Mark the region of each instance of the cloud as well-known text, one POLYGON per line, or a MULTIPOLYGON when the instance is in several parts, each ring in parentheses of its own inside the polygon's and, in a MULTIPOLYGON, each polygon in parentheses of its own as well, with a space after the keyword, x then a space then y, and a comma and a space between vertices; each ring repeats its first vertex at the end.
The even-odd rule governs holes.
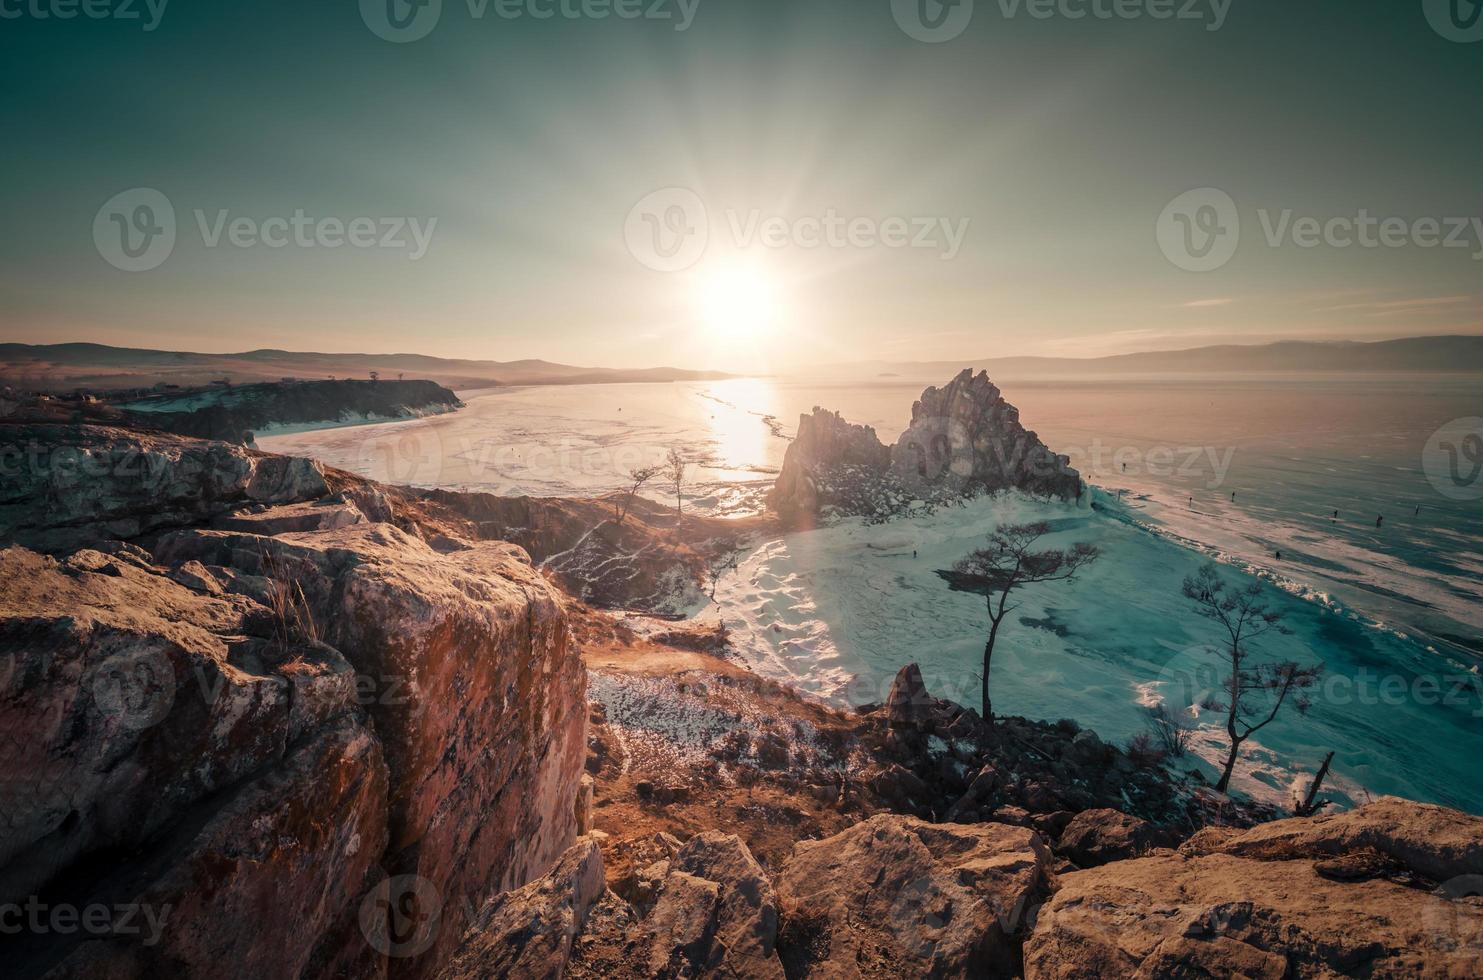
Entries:
POLYGON ((1183 308, 1207 308, 1224 306, 1232 304, 1236 302, 1235 298, 1213 298, 1193 301, 1182 304, 1183 308))

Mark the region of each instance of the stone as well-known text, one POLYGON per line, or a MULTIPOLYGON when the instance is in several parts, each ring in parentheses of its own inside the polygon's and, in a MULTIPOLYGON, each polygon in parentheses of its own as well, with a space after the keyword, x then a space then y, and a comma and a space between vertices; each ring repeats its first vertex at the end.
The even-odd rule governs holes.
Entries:
POLYGON ((767 877, 740 838, 717 831, 707 831, 693 837, 681 847, 671 864, 672 870, 665 884, 666 895, 676 874, 690 875, 718 884, 713 939, 703 961, 705 971, 720 975, 748 978, 783 978, 783 971, 775 950, 778 930, 778 908, 773 889, 767 877))
POLYGON ((1264 824, 1238 834, 1217 845, 1221 853, 1268 860, 1290 857, 1340 856, 1369 848, 1389 856, 1410 870, 1438 883, 1463 875, 1483 876, 1483 818, 1442 807, 1391 797, 1384 797, 1358 809, 1310 818, 1293 818, 1264 824))
POLYGON ((906 816, 878 815, 826 840, 799 842, 778 877, 778 898, 789 915, 800 918, 801 928, 785 928, 785 935, 808 937, 780 950, 791 975, 870 977, 926 976, 949 977, 1014 975, 1018 966, 1020 937, 1027 930, 1029 913, 1048 890, 1051 855, 1039 837, 1030 830, 998 824, 932 824, 906 816))
POLYGON ((1277 821, 1245 831, 1202 831, 1177 853, 1167 851, 1061 876, 1061 888, 1042 910, 1025 951, 1025 978, 1091 978, 1111 975, 1172 976, 1330 977, 1339 975, 1440 977, 1483 976, 1483 879, 1476 873, 1483 840, 1483 818, 1392 797, 1353 810, 1324 817, 1277 821))
POLYGON ((157 432, 141 432, 107 426, 35 423, 7 426, 0 451, 19 461, 0 492, 0 539, 52 554, 67 553, 112 539, 131 539, 163 529, 196 525, 253 503, 281 504, 320 499, 329 492, 321 467, 310 459, 266 455, 238 446, 157 432))
POLYGON ((591 909, 606 893, 601 851, 596 842, 585 838, 566 851, 545 876, 492 899, 482 908, 455 951, 450 963, 437 975, 443 980, 478 980, 496 976, 508 980, 554 980, 561 977, 572 955, 573 940, 582 932, 591 909))
POLYGON ((1139 856, 1154 848, 1169 846, 1174 842, 1170 834, 1147 821, 1116 810, 1103 808, 1083 811, 1072 818, 1059 836, 1055 849, 1084 869, 1139 856))
POLYGON ((337 529, 367 522, 367 518, 354 504, 330 498, 326 500, 292 503, 266 509, 238 511, 215 519, 210 525, 215 529, 270 535, 337 529))
POLYGON ((592 776, 584 772, 580 777, 575 804, 575 814, 576 834, 580 836, 585 835, 593 829, 593 809, 595 785, 595 781, 592 776))
POLYGON ((683 872, 676 872, 667 876, 663 892, 643 924, 651 935, 648 967, 651 976, 698 976, 708 968, 720 899, 720 884, 683 872))

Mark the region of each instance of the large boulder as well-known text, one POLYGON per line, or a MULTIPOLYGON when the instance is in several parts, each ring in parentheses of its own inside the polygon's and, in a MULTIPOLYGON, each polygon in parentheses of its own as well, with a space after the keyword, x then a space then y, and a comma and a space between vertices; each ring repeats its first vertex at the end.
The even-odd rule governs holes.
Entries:
POLYGON ((1483 878, 1476 872, 1483 819, 1406 801, 1389 799, 1326 819, 1281 821, 1234 835, 1202 834, 1179 853, 1118 862, 1061 877, 1061 888, 1041 912, 1025 954, 1026 979, 1122 976, 1378 977, 1483 976, 1483 878))
POLYGON ((1076 814, 1060 835, 1056 850, 1082 868, 1089 868, 1142 855, 1155 848, 1169 846, 1175 842, 1173 836, 1150 822, 1113 809, 1092 809, 1076 814))
POLYGON ((780 875, 777 895, 786 915, 781 953, 791 975, 854 977, 949 977, 1014 975, 1019 964, 1019 945, 1031 911, 1049 889, 1051 854, 1032 830, 999 824, 932 824, 910 817, 880 814, 829 839, 799 842, 780 875))
POLYGON ((160 529, 195 525, 249 504, 277 504, 316 500, 329 491, 321 468, 313 460, 261 454, 238 446, 160 433, 134 431, 104 426, 32 423, 0 425, 0 523, 0 540, 51 553, 63 553, 115 539, 129 540, 160 529))
MULTIPOLYGON (((709 830, 692 838, 680 849, 671 863, 670 877, 687 876, 717 885, 714 900, 705 914, 711 923, 705 940, 689 947, 696 973, 743 978, 783 978, 783 972, 776 953, 778 910, 772 886, 745 844, 737 836, 709 830)), ((677 945, 668 937, 658 937, 654 952, 668 957, 677 945)))
POLYGON ((986 373, 965 369, 945 388, 928 387, 913 407, 911 424, 899 438, 891 453, 892 470, 907 487, 922 495, 947 490, 958 492, 980 492, 1012 488, 1075 500, 1083 490, 1078 472, 1069 466, 1069 460, 1050 451, 1034 432, 1021 425, 1018 409, 1008 403, 986 373))
POLYGON ((1391 797, 1384 797, 1358 809, 1314 818, 1295 818, 1263 824, 1232 837, 1215 848, 1222 853, 1267 860, 1340 856, 1368 849, 1381 853, 1430 880, 1443 881, 1463 875, 1483 876, 1483 819, 1443 807, 1391 797))
POLYGON ((563 854, 551 871, 539 879, 491 900, 478 914, 449 965, 438 974, 444 980, 480 980, 494 976, 510 980, 556 980, 562 976, 571 957, 573 940, 585 927, 590 911, 606 892, 601 849, 592 838, 584 838, 563 854))

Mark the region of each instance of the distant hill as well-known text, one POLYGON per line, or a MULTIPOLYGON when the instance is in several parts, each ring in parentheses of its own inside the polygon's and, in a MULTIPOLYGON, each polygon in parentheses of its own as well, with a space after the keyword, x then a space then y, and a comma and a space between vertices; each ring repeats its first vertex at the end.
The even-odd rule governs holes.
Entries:
POLYGON ((948 376, 967 366, 986 369, 993 378, 1116 376, 1186 374, 1257 374, 1315 372, 1377 373, 1390 372, 1483 373, 1483 335, 1410 338, 1377 342, 1283 342, 1252 346, 1228 345, 1090 358, 1013 357, 968 359, 936 362, 875 362, 829 365, 822 373, 882 377, 890 373, 917 376, 948 376))
POLYGON ((680 381, 724 378, 730 375, 663 367, 630 370, 579 367, 537 360, 499 361, 447 359, 415 354, 346 354, 261 350, 232 354, 209 354, 123 348, 83 343, 36 345, 0 343, 0 381, 30 388, 63 390, 84 387, 102 390, 151 386, 158 383, 195 386, 228 377, 234 384, 294 379, 366 379, 373 370, 389 381, 401 375, 432 381, 451 388, 466 389, 495 386, 680 381))

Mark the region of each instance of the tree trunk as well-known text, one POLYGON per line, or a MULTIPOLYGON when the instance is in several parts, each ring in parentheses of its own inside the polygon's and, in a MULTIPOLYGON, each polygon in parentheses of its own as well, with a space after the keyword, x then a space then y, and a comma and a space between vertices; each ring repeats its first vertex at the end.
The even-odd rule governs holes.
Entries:
POLYGON ((989 691, 989 682, 992 657, 1001 619, 992 620, 991 630, 985 646, 981 682, 982 714, 985 721, 993 720, 993 715, 989 691))
POLYGON ((1218 792, 1227 793, 1242 742, 1233 736, 1230 751, 1222 775, 1215 788, 1218 792))
POLYGON ((1331 750, 1326 757, 1309 789, 1305 801, 1297 808, 1296 815, 1305 817, 1313 815, 1327 803, 1319 804, 1317 798, 1319 792, 1328 773, 1335 753, 1331 750))

